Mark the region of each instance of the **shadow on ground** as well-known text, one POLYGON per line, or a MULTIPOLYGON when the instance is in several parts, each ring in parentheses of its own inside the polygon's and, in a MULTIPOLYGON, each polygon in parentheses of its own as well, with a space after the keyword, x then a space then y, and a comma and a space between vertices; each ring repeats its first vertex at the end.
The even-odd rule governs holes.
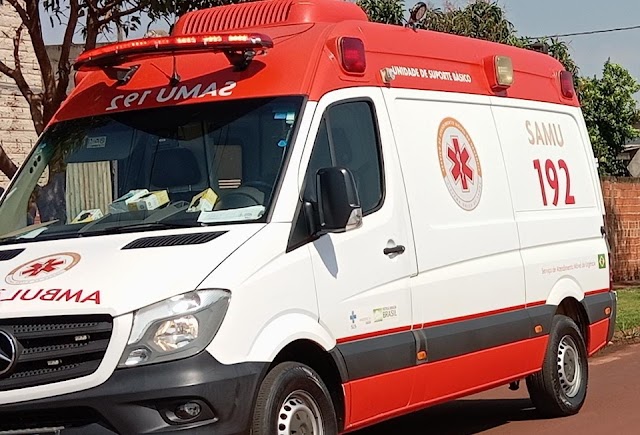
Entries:
POLYGON ((407 416, 398 418, 354 433, 356 435, 421 435, 425 434, 436 435, 466 435, 475 434, 505 425, 513 421, 536 420, 540 418, 529 399, 483 399, 481 400, 459 400, 430 408, 407 416))

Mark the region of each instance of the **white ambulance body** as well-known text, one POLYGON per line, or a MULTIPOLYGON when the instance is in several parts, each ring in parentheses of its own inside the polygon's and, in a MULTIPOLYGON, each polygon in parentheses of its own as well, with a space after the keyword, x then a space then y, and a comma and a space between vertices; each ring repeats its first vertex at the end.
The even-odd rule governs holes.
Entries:
POLYGON ((570 76, 556 61, 544 54, 448 35, 369 23, 357 5, 329 0, 276 0, 197 11, 182 18, 170 37, 104 47, 78 58, 78 86, 53 120, 1 200, 0 217, 0 430, 45 433, 333 434, 347 432, 444 401, 525 379, 534 403, 543 415, 559 416, 577 413, 586 399, 588 357, 607 344, 614 333, 616 298, 611 290, 602 198, 595 160, 570 76))

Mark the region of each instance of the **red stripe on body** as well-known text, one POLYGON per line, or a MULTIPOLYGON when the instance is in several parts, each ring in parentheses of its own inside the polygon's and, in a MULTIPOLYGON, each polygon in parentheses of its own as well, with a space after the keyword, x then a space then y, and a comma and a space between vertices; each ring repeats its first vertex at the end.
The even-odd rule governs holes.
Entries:
POLYGON ((444 360, 353 381, 344 385, 346 410, 345 429, 351 431, 446 401, 478 392, 525 377, 540 370, 548 341, 548 336, 543 336, 444 360))
POLYGON ((612 291, 608 288, 604 288, 606 289, 602 289, 585 292, 585 296, 589 296, 602 293, 606 293, 612 291))
POLYGON ((453 318, 424 323, 421 327, 426 328, 436 326, 468 320, 471 320, 488 316, 510 312, 525 309, 525 305, 520 305, 518 306, 510 307, 474 314, 453 318))
POLYGON ((340 344, 358 340, 376 337, 379 336, 388 335, 401 332, 410 331, 412 326, 404 326, 396 328, 377 331, 372 332, 358 335, 341 338, 336 340, 338 344, 340 344))
POLYGON ((420 323, 409 326, 405 326, 391 329, 376 331, 364 334, 340 338, 336 340, 338 344, 369 338, 391 334, 395 333, 408 331, 412 329, 420 329, 468 320, 490 316, 492 315, 505 313, 545 304, 545 301, 540 301, 512 307, 505 308, 469 315, 453 318, 446 319, 425 323, 420 323))
MULTIPOLYGON (((521 305, 510 307, 474 314, 424 323, 420 323, 409 326, 400 327, 386 330, 376 331, 364 334, 336 339, 338 344, 369 338, 411 330, 443 325, 462 321, 485 317, 538 306, 545 305, 547 301, 537 301, 535 302, 527 302, 526 305, 521 305)), ((609 292, 609 289, 600 289, 587 292, 585 292, 585 296, 589 296, 602 293, 609 292)))

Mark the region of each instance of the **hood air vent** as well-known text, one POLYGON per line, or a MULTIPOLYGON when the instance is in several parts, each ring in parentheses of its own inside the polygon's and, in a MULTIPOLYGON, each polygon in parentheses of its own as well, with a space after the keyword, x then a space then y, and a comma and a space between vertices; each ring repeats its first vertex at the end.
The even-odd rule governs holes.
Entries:
POLYGON ((0 261, 7 261, 12 259, 16 257, 24 251, 24 249, 13 249, 15 250, 10 250, 0 251, 0 261))
POLYGON ((128 244, 122 248, 123 250, 130 249, 137 249, 174 246, 192 245, 203 244, 211 241, 226 233, 224 232, 208 232, 206 233, 200 233, 150 237, 138 239, 128 244))

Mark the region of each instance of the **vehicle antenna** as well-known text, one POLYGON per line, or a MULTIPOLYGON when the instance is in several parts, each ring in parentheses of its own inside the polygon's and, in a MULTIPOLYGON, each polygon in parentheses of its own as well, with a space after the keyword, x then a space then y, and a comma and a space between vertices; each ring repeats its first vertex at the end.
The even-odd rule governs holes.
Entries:
MULTIPOLYGON (((178 72, 176 56, 174 52, 172 56, 173 58, 173 70, 172 75, 170 79, 170 85, 175 86, 181 82, 181 78, 178 72)), ((172 33, 177 21, 177 0, 174 0, 174 15, 173 19, 174 21, 172 26, 172 33)))
POLYGON ((172 75, 170 78, 170 85, 175 86, 180 83, 181 79, 181 77, 178 72, 177 63, 177 59, 175 53, 172 54, 173 60, 173 70, 172 75))

